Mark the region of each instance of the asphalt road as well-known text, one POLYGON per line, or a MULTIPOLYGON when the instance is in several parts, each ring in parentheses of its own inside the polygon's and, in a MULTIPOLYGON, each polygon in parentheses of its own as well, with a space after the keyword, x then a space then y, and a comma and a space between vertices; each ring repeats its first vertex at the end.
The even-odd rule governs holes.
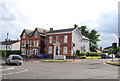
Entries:
POLYGON ((29 61, 22 63, 24 64, 20 66, 12 65, 7 65, 3 63, 2 66, 3 66, 1 71, 0 69, 0 72, 2 72, 2 78, 5 79, 118 79, 118 67, 116 66, 105 64, 103 64, 107 61, 109 61, 109 59, 105 60, 107 59, 93 59, 87 60, 81 59, 80 61, 72 62, 45 62, 33 61, 29 61))

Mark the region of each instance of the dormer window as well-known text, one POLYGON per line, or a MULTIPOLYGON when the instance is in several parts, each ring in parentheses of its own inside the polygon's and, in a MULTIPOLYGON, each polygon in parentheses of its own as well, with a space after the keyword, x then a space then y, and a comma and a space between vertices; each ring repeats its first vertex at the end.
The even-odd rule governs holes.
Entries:
POLYGON ((23 38, 27 37, 26 36, 26 33, 23 33, 23 38))
POLYGON ((38 32, 35 32, 35 35, 33 36, 38 37, 38 32))

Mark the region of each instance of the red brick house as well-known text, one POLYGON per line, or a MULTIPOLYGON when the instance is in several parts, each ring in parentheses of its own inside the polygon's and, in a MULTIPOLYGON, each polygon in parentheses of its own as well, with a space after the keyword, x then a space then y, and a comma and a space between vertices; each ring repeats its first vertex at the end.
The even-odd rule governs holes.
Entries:
POLYGON ((82 51, 80 52, 87 52, 91 51, 89 49, 89 39, 82 35, 80 30, 77 25, 73 25, 75 26, 72 28, 57 30, 53 30, 53 28, 50 28, 50 31, 46 33, 46 49, 45 53, 51 55, 53 55, 54 60, 56 58, 67 56, 73 56, 73 52, 74 52, 78 49, 82 51))
POLYGON ((33 53, 33 55, 37 55, 41 53, 45 53, 45 41, 46 35, 45 35, 47 31, 47 30, 39 28, 36 28, 34 31, 26 29, 25 28, 20 36, 20 48, 22 52, 22 55, 26 55, 26 52, 28 56, 31 56, 33 53), (27 50, 26 48, 27 45, 27 50))

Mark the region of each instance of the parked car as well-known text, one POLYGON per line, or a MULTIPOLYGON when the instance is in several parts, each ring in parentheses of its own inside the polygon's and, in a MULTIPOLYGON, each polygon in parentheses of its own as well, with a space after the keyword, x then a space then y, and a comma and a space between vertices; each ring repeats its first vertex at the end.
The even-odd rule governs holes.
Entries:
POLYGON ((105 53, 101 55, 101 58, 108 58, 108 54, 106 53, 105 53))
POLYGON ((112 58, 115 58, 115 55, 113 54, 109 54, 108 57, 110 58, 114 57, 112 58))
POLYGON ((36 57, 45 58, 51 58, 53 56, 45 54, 44 54, 40 54, 36 57))
POLYGON ((10 54, 8 58, 6 58, 5 63, 8 64, 13 64, 22 65, 23 61, 23 58, 19 55, 12 54, 11 56, 10 54))

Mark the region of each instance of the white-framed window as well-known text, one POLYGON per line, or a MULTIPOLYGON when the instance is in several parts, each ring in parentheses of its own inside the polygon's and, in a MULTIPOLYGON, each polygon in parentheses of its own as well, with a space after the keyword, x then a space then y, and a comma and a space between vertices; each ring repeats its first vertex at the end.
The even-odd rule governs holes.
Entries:
POLYGON ((23 38, 27 37, 26 36, 26 33, 23 33, 23 38))
POLYGON ((34 40, 34 47, 38 47, 38 40, 34 40))
POLYGON ((64 43, 67 43, 68 39, 68 35, 64 35, 64 43))
POLYGON ((34 54, 37 55, 38 55, 38 49, 32 49, 34 50, 34 54))
POLYGON ((22 40, 22 47, 26 47, 26 40, 22 40))
POLYGON ((59 42, 61 40, 59 38, 61 37, 57 36, 56 37, 56 42, 59 42))
POLYGON ((21 51, 23 56, 24 55, 26 54, 26 49, 22 48, 21 51))
POLYGON ((49 43, 52 43, 52 36, 49 36, 49 43))
POLYGON ((64 46, 63 49, 63 54, 67 54, 68 49, 67 46, 64 46))
POLYGON ((38 32, 35 32, 35 33, 34 37, 38 37, 38 32))
POLYGON ((49 46, 48 51, 48 53, 52 53, 52 46, 49 46))

